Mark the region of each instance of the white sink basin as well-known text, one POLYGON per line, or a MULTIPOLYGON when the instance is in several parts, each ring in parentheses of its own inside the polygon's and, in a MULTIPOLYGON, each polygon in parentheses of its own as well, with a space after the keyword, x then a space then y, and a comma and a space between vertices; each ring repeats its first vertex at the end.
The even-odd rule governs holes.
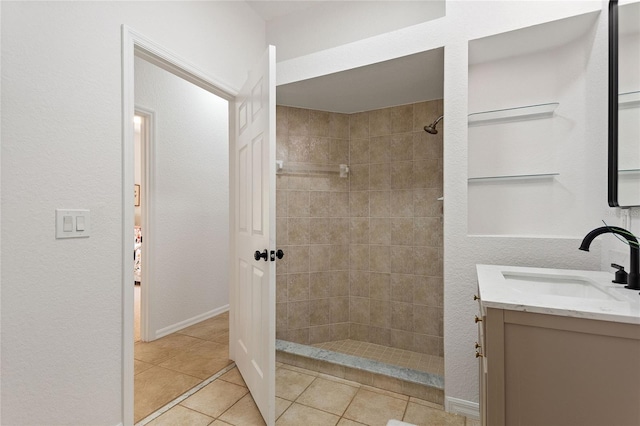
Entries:
POLYGON ((570 297, 579 298, 609 300, 620 300, 615 295, 601 288, 594 282, 583 277, 559 275, 527 273, 519 272, 502 272, 506 285, 519 292, 523 292, 529 294, 570 297))
POLYGON ((488 308, 495 308, 583 318, 588 318, 636 324, 640 324, 640 296, 637 291, 625 289, 623 285, 612 283, 614 273, 607 272, 510 266, 502 265, 477 265, 478 288, 483 311, 488 308))

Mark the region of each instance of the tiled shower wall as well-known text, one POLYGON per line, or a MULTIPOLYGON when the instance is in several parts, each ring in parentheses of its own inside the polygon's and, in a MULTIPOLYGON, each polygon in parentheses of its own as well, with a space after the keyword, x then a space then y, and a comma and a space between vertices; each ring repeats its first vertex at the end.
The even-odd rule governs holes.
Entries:
POLYGON ((422 129, 442 114, 442 100, 437 100, 347 115, 286 107, 277 108, 277 158, 287 163, 350 164, 350 178, 341 178, 337 175, 279 175, 277 182, 277 238, 279 247, 284 247, 286 261, 277 264, 277 338, 308 344, 350 338, 440 356, 443 351, 442 202, 436 199, 442 196, 442 133, 429 135, 422 129))

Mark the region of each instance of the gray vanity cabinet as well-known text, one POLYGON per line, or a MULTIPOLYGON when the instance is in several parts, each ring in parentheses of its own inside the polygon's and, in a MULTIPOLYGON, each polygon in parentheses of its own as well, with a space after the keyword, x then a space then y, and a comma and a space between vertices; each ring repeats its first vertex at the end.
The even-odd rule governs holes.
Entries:
POLYGON ((483 307, 480 297, 480 313, 477 319, 479 340, 475 348, 480 370, 480 399, 482 424, 489 426, 515 425, 526 426, 565 426, 640 425, 640 325, 483 307))

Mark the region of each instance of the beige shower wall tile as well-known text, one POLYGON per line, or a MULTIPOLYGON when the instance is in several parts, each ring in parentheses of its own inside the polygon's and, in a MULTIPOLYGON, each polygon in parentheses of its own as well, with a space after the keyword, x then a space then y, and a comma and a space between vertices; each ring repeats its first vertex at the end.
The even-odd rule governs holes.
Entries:
POLYGON ((387 190, 391 188, 391 168, 389 163, 376 163, 374 164, 370 164, 369 171, 369 189, 374 190, 387 190))
POLYGON ((413 118, 414 108, 412 103, 407 105, 397 106, 390 109, 391 121, 391 133, 410 132, 413 130, 413 118))
MULTIPOLYGON (((345 340, 349 338, 349 334, 350 326, 348 322, 342 322, 344 323, 332 324, 331 327, 331 341, 345 340)), ((336 374, 331 374, 334 375, 336 374)))
MULTIPOLYGON (((302 175, 292 175, 287 177, 287 188, 291 190, 309 190, 311 181, 311 177, 302 175)), ((301 163, 288 163, 295 165, 301 165, 301 163)))
POLYGON ((330 311, 330 320, 332 324, 340 323, 344 323, 349 321, 349 297, 331 297, 330 300, 329 313, 330 311))
POLYGON ((357 244, 369 244, 369 218, 365 217, 365 218, 358 217, 356 218, 351 218, 350 223, 350 242, 357 244))
POLYGON ((400 133, 391 135, 390 140, 390 156, 392 161, 412 160, 413 154, 413 137, 412 133, 400 133))
POLYGON ((387 218, 390 216, 391 204, 390 206, 391 191, 370 191, 368 195, 370 198, 370 205, 371 217, 383 218, 387 218))
MULTIPOLYGON (((369 332, 370 326, 366 324, 362 324, 351 322, 350 321, 349 338, 354 340, 368 342, 369 340, 369 332)), ((365 373, 370 376, 371 373, 360 370, 351 369, 351 374, 345 369, 345 378, 363 383, 372 383, 370 382, 364 382, 356 376, 353 376, 354 372, 357 375, 359 371, 365 373)))
POLYGON ((331 256, 332 246, 328 245, 311 245, 309 248, 309 272, 321 272, 330 270, 331 262, 331 256))
POLYGON ((330 141, 330 164, 349 164, 349 142, 348 138, 340 139, 332 138, 330 141))
POLYGON ((352 191, 349 193, 350 197, 349 196, 350 213, 351 217, 369 217, 369 191, 352 191))
POLYGON ((369 164, 356 164, 350 166, 350 191, 361 191, 369 189, 369 179, 370 173, 369 168, 369 164))
MULTIPOLYGON (((389 217, 412 217, 414 213, 413 206, 414 206, 413 197, 413 190, 397 190, 390 193, 390 206, 389 217)), ((289 201, 291 204, 291 197, 289 201)))
POLYGON ((287 319, 289 330, 299 329, 309 327, 309 302, 307 299, 306 301, 288 302, 288 310, 287 319))
MULTIPOLYGON (((413 133, 413 157, 415 160, 424 159, 442 159, 443 157, 442 131, 435 135, 430 134, 424 131, 413 133)), ((437 125, 441 127, 441 124, 437 125)))
POLYGON ((374 136, 389 135, 391 132, 391 108, 386 108, 370 111, 370 134, 373 138, 374 136))
POLYGON ((310 210, 310 195, 309 191, 288 191, 288 217, 308 217, 310 210))
POLYGON ((309 110, 309 136, 330 137, 331 135, 330 117, 331 113, 322 111, 314 110, 309 110))
POLYGON ((438 276, 434 277, 418 275, 414 281, 413 298, 415 304, 437 307, 443 307, 443 278, 438 276))
POLYGON ((350 290, 349 295, 352 296, 365 297, 369 297, 370 273, 362 271, 356 271, 352 270, 350 273, 350 290))
POLYGON ((376 344, 385 346, 389 346, 391 330, 387 327, 383 327, 369 326, 369 342, 376 344))
MULTIPOLYGON (((330 219, 330 240, 331 244, 338 245, 342 245, 350 243, 350 219, 345 217, 346 218, 334 218, 330 219)), ((366 220, 366 217, 361 219, 366 220)))
POLYGON ((443 191, 439 188, 427 188, 423 189, 414 189, 414 213, 415 217, 442 217, 443 207, 443 201, 437 199, 443 196, 443 191))
POLYGON ((276 217, 280 218, 284 218, 288 217, 288 191, 284 190, 276 189, 276 217))
POLYGON ((365 324, 369 324, 370 318, 370 299, 362 297, 354 297, 352 296, 349 298, 350 302, 350 320, 352 323, 365 324))
MULTIPOLYGON (((370 325, 381 328, 389 329, 390 325, 390 302, 388 301, 370 299, 370 325)), ((380 331, 377 331, 378 335, 380 334, 380 331)))
POLYGON ((391 245, 413 245, 414 239, 414 218, 393 218, 390 220, 391 224, 391 245))
POLYGON ((308 136, 303 134, 290 134, 288 138, 288 162, 301 162, 305 163, 310 161, 310 140, 308 136))
POLYGON ((349 139, 349 114, 335 113, 330 113, 330 135, 332 138, 349 139))
POLYGON ((330 217, 331 210, 330 208, 331 192, 327 191, 310 191, 310 217, 317 217, 321 218, 330 217))
POLYGON ((418 305, 413 305, 413 319, 414 323, 413 328, 413 332, 434 336, 443 337, 443 308, 430 307, 418 305))
POLYGON ((350 253, 349 249, 349 245, 331 245, 331 253, 330 266, 332 271, 345 271, 349 269, 350 253))
POLYGON ((349 192, 330 192, 330 211, 329 213, 330 217, 349 217, 349 192))
POLYGON ((319 299, 328 298, 331 294, 330 290, 331 288, 331 281, 333 278, 334 273, 330 272, 323 271, 321 272, 314 272, 309 274, 309 299, 319 299))
POLYGON ((390 181, 391 189, 412 189, 414 185, 414 161, 392 161, 390 168, 390 181))
POLYGON ((426 247, 416 248, 415 252, 415 273, 420 275, 437 276, 442 276, 443 265, 442 252, 442 248, 426 247))
POLYGON ((407 350, 414 350, 414 336, 415 334, 409 331, 399 330, 401 329, 394 329, 390 334, 390 344, 392 347, 407 350))
POLYGON ((331 233, 331 220, 328 218, 311 218, 310 221, 309 231, 310 241, 311 244, 329 244, 332 242, 331 233))
POLYGON ((288 111, 289 107, 284 106, 276 105, 276 133, 277 137, 281 136, 286 136, 288 133, 288 111))
POLYGON ((309 273, 300 273, 298 274, 287 274, 287 299, 290 303, 292 301, 309 300, 309 273))
POLYGON ((309 248, 308 244, 303 246, 288 246, 288 248, 285 252, 285 257, 281 260, 288 259, 286 264, 288 272, 292 273, 301 272, 309 272, 309 248))
POLYGON ((324 325, 316 326, 309 326, 309 343, 312 344, 321 343, 331 341, 331 326, 328 324, 324 325))
POLYGON ((370 297, 373 299, 388 301, 390 298, 390 273, 370 273, 370 297))
POLYGON ((369 240, 370 244, 383 245, 389 245, 391 242, 391 220, 388 218, 371 218, 369 221, 369 240))
POLYGON ((442 247, 443 243, 443 226, 441 218, 437 217, 434 218, 430 217, 420 217, 415 219, 413 224, 414 244, 417 246, 442 247))
POLYGON ((276 274, 276 302, 281 303, 279 302, 284 302, 288 301, 288 287, 287 282, 288 278, 288 274, 276 274))
POLYGON ((370 245, 370 270, 375 272, 386 273, 391 272, 390 246, 386 245, 370 245))
POLYGON ((373 164, 378 163, 387 163, 391 161, 391 137, 387 135, 388 136, 376 136, 370 138, 369 153, 370 162, 373 164))
POLYGON ((288 151, 289 149, 289 140, 288 136, 284 135, 278 135, 276 142, 276 160, 281 160, 285 162, 289 161, 288 151))
POLYGON ((298 329, 289 329, 287 333, 287 337, 288 338, 284 339, 292 342, 306 345, 309 344, 309 327, 305 327, 298 329))
POLYGON ((325 137, 325 138, 313 136, 309 138, 309 160, 311 163, 324 164, 328 164, 330 161, 330 139, 325 137))
POLYGON ((309 134, 309 122, 310 112, 308 109, 294 108, 289 108, 288 113, 288 127, 289 135, 305 135, 305 136, 309 134))
POLYGON ((391 246, 391 273, 412 274, 416 273, 417 267, 414 271, 414 248, 410 246, 391 246))
POLYGON ((414 286, 416 279, 415 275, 393 273, 391 276, 391 293, 390 297, 391 301, 410 303, 414 303, 413 294, 414 286))
POLYGON ((442 188, 442 159, 423 159, 413 162, 414 188, 442 188))
POLYGON ((369 129, 369 112, 362 112, 360 113, 354 113, 349 116, 349 122, 350 132, 349 137, 351 140, 358 139, 365 139, 369 138, 370 134, 369 129))
MULTIPOLYGON (((310 300, 309 305, 310 311, 309 316, 309 320, 310 326, 326 325, 330 323, 330 301, 329 297, 324 299, 320 299, 310 300)), ((327 338, 329 334, 329 330, 327 328, 327 338)))
POLYGON ((288 219, 285 217, 277 217, 276 222, 276 237, 277 245, 279 246, 288 245, 288 219))
POLYGON ((369 164, 370 160, 369 147, 370 143, 368 138, 364 139, 355 139, 351 138, 350 141, 349 160, 351 165, 360 164, 369 164))
POLYGON ((357 245, 353 244, 349 246, 349 253, 350 269, 354 270, 369 271, 369 245, 357 245))
POLYGON ((310 224, 309 218, 291 217, 287 218, 288 238, 288 244, 295 245, 305 245, 309 244, 310 224))
POLYGON ((348 296, 349 292, 350 280, 349 271, 343 270, 345 271, 336 271, 331 273, 330 297, 334 297, 343 296, 348 296))

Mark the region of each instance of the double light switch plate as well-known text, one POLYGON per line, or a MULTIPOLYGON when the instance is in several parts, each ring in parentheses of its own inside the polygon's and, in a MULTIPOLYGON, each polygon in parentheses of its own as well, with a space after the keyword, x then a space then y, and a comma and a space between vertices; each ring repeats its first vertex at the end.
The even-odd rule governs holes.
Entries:
POLYGON ((89 237, 90 231, 90 210, 82 209, 56 209, 56 238, 80 238, 89 237))

